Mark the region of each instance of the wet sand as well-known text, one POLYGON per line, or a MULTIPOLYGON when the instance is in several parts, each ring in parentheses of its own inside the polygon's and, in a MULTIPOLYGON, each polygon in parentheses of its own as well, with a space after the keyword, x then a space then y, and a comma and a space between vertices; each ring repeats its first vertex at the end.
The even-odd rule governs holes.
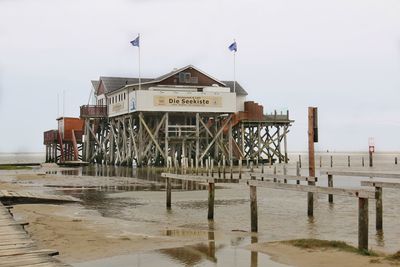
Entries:
POLYGON ((269 243, 261 243, 253 244, 248 247, 251 250, 269 254, 274 262, 275 261, 286 264, 299 267, 322 267, 320 266, 329 267, 362 267, 366 266, 389 267, 398 266, 398 263, 385 260, 383 256, 379 256, 375 257, 371 256, 364 256, 349 252, 340 251, 333 249, 305 249, 294 247, 294 246, 277 242, 271 242, 269 243))

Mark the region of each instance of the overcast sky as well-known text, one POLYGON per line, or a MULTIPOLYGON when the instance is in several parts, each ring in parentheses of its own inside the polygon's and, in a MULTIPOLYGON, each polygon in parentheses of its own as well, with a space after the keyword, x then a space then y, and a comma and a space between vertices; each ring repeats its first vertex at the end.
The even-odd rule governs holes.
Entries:
POLYGON ((43 151, 43 131, 56 128, 57 106, 57 94, 66 91, 65 116, 79 116, 79 105, 87 103, 91 89, 90 80, 103 76, 138 76, 137 49, 128 43, 141 32, 142 77, 155 77, 190 63, 221 80, 233 79, 233 58, 227 47, 235 37, 238 44, 236 78, 249 93, 248 99, 262 103, 266 111, 290 109, 291 119, 296 120, 289 135, 288 144, 289 150, 305 150, 307 142, 307 107, 313 105, 319 108, 320 141, 316 148, 323 150, 366 150, 369 136, 374 136, 377 150, 400 150, 400 0, 336 0, 332 1, 310 0, 233 0, 86 0, 0 0, 0 152, 29 152, 43 151))

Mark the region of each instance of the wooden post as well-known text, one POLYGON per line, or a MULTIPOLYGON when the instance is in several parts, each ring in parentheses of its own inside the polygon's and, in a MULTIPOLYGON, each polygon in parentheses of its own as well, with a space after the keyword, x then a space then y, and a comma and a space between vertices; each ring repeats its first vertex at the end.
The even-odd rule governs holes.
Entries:
POLYGON ((166 178, 166 205, 167 209, 170 209, 171 207, 171 178, 166 178))
POLYGON ((382 230, 383 228, 383 203, 382 196, 383 190, 382 192, 382 187, 375 187, 375 191, 376 207, 376 230, 382 230))
POLYGON ((233 179, 233 161, 231 158, 230 163, 230 179, 233 179))
POLYGON ((251 219, 251 232, 257 232, 258 230, 258 223, 257 204, 257 187, 255 186, 250 186, 250 201, 251 219))
MULTIPOLYGON (((317 122, 316 123, 317 117, 316 119, 317 113, 317 108, 313 107, 309 107, 308 110, 308 141, 309 163, 309 176, 314 177, 315 177, 315 156, 314 145, 316 133, 315 131, 317 122)), ((307 196, 308 210, 307 212, 308 216, 313 216, 313 209, 314 195, 312 192, 308 192, 307 196)), ((315 185, 315 182, 308 181, 308 185, 315 185)))
POLYGON ((222 159, 223 157, 222 167, 223 165, 223 179, 226 179, 226 162, 225 155, 223 155, 222 159))
POLYGON ((373 152, 371 151, 369 151, 369 167, 373 167, 373 152))
POLYGON ((208 218, 209 220, 213 220, 214 218, 214 207, 215 189, 215 183, 209 183, 208 192, 208 218))
POLYGON ((212 159, 211 162, 211 177, 214 177, 214 159, 212 159))
POLYGON ((239 179, 242 179, 242 159, 240 156, 238 164, 239 166, 238 165, 239 169, 239 179))
MULTIPOLYGON (((333 187, 333 175, 329 174, 328 177, 328 187, 333 187)), ((329 203, 333 203, 333 196, 332 194, 328 194, 328 199, 329 203)))
POLYGON ((299 155, 299 162, 298 160, 299 164, 299 168, 301 168, 302 167, 301 162, 301 155, 299 155))
POLYGON ((199 174, 198 170, 199 166, 200 148, 200 133, 199 129, 200 127, 199 123, 200 118, 199 113, 196 113, 196 145, 195 156, 196 174, 197 175, 199 174))
MULTIPOLYGON (((287 175, 287 170, 286 163, 283 167, 283 175, 287 175)), ((287 183, 287 179, 284 179, 284 183, 287 183)))
POLYGON ((368 198, 361 198, 361 196, 358 200, 359 204, 358 225, 358 246, 359 250, 368 250, 368 198))
MULTIPOLYGON (((300 163, 298 162, 296 162, 296 174, 297 176, 301 176, 300 169, 300 163)), ((300 180, 296 180, 296 184, 300 184, 300 180)))

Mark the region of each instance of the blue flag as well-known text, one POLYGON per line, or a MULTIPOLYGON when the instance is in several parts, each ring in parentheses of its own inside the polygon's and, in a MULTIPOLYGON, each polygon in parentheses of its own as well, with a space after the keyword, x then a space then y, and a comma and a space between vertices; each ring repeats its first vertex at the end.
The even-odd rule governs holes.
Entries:
POLYGON ((137 37, 129 43, 133 44, 132 45, 132 46, 136 46, 139 47, 140 45, 139 36, 137 37))
POLYGON ((230 51, 238 52, 237 51, 237 44, 235 40, 229 47, 228 47, 230 51))

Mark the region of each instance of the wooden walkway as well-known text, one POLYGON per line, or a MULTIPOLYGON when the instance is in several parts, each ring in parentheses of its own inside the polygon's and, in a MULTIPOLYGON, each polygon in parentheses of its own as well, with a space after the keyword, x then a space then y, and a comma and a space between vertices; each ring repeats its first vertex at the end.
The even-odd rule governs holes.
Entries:
POLYGON ((81 202, 81 200, 77 198, 71 196, 61 195, 54 195, 28 192, 24 191, 20 191, 0 190, 0 202, 9 204, 16 203, 49 203, 72 202, 81 202))
POLYGON ((53 256, 58 255, 58 252, 53 250, 39 250, 32 239, 29 236, 23 227, 24 223, 19 223, 15 221, 8 209, 4 205, 0 203, 0 267, 20 267, 24 266, 41 267, 50 267, 69 266, 52 257, 53 256))

